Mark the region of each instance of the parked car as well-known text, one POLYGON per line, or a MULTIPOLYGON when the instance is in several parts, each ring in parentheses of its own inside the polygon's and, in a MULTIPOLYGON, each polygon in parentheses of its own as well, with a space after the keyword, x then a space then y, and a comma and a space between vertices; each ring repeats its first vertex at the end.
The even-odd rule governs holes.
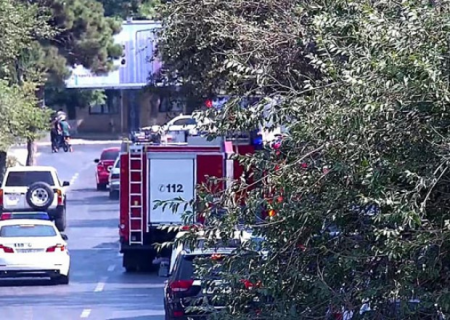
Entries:
POLYGON ((0 220, 21 219, 29 219, 46 220, 50 220, 50 219, 49 215, 45 212, 30 212, 24 211, 26 212, 5 212, 1 213, 0 218, 0 220))
POLYGON ((120 157, 118 157, 115 162, 112 169, 111 168, 109 179, 109 198, 113 200, 118 199, 119 199, 120 185, 120 157))
POLYGON ((44 211, 48 213, 50 220, 55 221, 55 224, 59 231, 64 231, 66 227, 66 192, 65 188, 71 184, 67 181, 61 183, 55 168, 46 166, 25 166, 23 167, 12 167, 7 169, 0 191, 0 212, 21 212, 26 211, 30 212, 39 211, 44 211))
POLYGON ((20 219, 22 220, 10 220, 0 221, 0 277, 8 278, 19 277, 49 277, 56 284, 69 284, 70 262, 70 257, 67 247, 67 236, 59 232, 51 221, 20 219))
POLYGON ((184 142, 186 134, 193 135, 197 135, 199 134, 198 130, 199 126, 205 125, 211 123, 211 120, 203 119, 203 123, 199 123, 192 115, 181 115, 174 118, 162 127, 162 131, 164 135, 163 141, 172 142, 184 142))
POLYGON ((107 148, 103 150, 99 159, 95 159, 94 162, 97 163, 96 173, 95 176, 96 176, 97 190, 106 190, 108 185, 109 178, 109 174, 113 166, 115 161, 118 157, 120 152, 120 147, 113 147, 111 148, 107 148))
MULTIPOLYGON (((213 313, 226 308, 226 302, 218 300, 219 296, 216 290, 231 290, 227 283, 220 278, 220 273, 222 269, 221 263, 227 257, 234 255, 237 249, 241 243, 247 243, 250 250, 256 249, 260 253, 255 252, 259 258, 264 259, 267 252, 261 248, 260 243, 265 239, 252 235, 252 231, 241 230, 235 232, 235 236, 225 242, 219 238, 219 234, 216 235, 216 248, 213 249, 205 247, 206 240, 204 231, 200 228, 196 235, 192 248, 182 241, 185 234, 190 227, 186 227, 177 234, 178 245, 172 249, 171 261, 170 262, 168 279, 165 284, 164 295, 164 303, 166 319, 186 319, 205 316, 205 313, 213 313), (208 284, 204 283, 205 279, 200 279, 194 272, 195 259, 202 259, 202 262, 210 260, 214 269, 211 279, 208 279, 208 284), (196 306, 202 300, 202 310, 194 311, 189 309, 196 306)), ((266 296, 265 300, 249 301, 248 312, 255 307, 256 303, 268 305, 269 301, 266 296)), ((241 283, 246 289, 250 289, 254 285, 248 280, 242 279, 241 283)), ((251 251, 247 254, 252 254, 251 251)))
MULTIPOLYGON (((195 276, 194 269, 194 260, 199 259, 205 259, 209 258, 216 263, 220 263, 225 256, 231 255, 235 249, 221 248, 214 250, 202 249, 192 250, 182 250, 176 257, 172 271, 168 279, 165 284, 164 291, 164 300, 165 318, 169 320, 176 319, 185 319, 182 317, 196 317, 204 315, 203 313, 189 312, 188 307, 196 306, 196 302, 203 298, 207 300, 212 309, 210 312, 219 311, 226 307, 225 304, 221 303, 214 298, 214 292, 202 290, 202 281, 195 276)), ((214 279, 214 287, 220 287, 222 283, 220 279, 214 279)))

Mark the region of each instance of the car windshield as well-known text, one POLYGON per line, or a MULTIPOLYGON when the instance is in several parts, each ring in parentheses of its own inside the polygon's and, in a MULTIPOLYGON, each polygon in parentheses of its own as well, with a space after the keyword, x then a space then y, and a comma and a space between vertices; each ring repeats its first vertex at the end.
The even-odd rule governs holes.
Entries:
POLYGON ((116 163, 115 168, 120 168, 120 161, 119 159, 116 163))
POLYGON ((10 187, 29 186, 36 182, 45 182, 51 186, 55 186, 51 172, 47 171, 11 171, 8 175, 5 186, 10 187))
POLYGON ((57 235, 57 234, 53 226, 45 225, 27 224, 21 225, 10 225, 4 226, 0 228, 0 237, 52 237, 57 235))
POLYGON ((106 151, 101 154, 101 159, 99 160, 116 160, 119 155, 119 151, 106 151))

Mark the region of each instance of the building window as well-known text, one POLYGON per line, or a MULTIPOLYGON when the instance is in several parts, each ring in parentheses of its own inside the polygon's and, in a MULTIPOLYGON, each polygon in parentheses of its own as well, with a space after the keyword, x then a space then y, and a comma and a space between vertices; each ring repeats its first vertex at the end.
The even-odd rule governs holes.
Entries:
POLYGON ((89 107, 89 114, 118 114, 120 110, 120 92, 117 90, 105 90, 106 99, 106 103, 101 105, 94 105, 89 107))

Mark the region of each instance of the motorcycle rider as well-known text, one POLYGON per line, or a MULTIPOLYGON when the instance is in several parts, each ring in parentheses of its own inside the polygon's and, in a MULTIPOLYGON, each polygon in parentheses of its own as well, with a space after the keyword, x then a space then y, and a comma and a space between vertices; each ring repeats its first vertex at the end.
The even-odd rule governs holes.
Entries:
POLYGON ((66 131, 66 136, 71 134, 67 134, 68 133, 70 128, 69 124, 65 121, 66 117, 66 116, 65 112, 61 109, 60 109, 52 116, 51 136, 52 152, 58 152, 60 147, 63 142, 65 138, 64 135, 64 131, 65 133, 66 131), (64 121, 66 122, 62 124, 63 120, 64 121))
POLYGON ((60 143, 61 129, 59 124, 59 120, 56 114, 52 117, 51 124, 51 133, 50 131, 51 138, 51 142, 52 152, 58 152, 60 143))
POLYGON ((72 152, 73 150, 71 145, 70 144, 70 126, 66 119, 65 115, 60 121, 59 123, 62 133, 63 138, 69 147, 69 151, 72 152))

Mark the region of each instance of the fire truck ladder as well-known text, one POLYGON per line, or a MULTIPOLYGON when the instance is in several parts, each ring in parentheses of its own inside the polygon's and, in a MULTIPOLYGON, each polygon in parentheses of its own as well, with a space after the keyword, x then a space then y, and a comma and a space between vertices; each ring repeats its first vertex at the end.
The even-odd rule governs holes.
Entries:
POLYGON ((130 172, 129 187, 129 236, 129 244, 143 245, 144 225, 144 216, 143 203, 144 199, 143 192, 144 194, 143 177, 144 174, 143 169, 143 145, 131 145, 129 151, 129 168, 130 172), (140 185, 140 193, 133 193, 134 187, 136 185, 140 185), (136 229, 135 221, 139 221, 139 229, 136 229), (135 212, 138 211, 139 215, 137 217, 135 212), (139 197, 139 201, 135 201, 137 197, 139 197), (135 215, 131 215, 133 211, 135 215), (135 174, 139 172, 139 175, 135 174))

